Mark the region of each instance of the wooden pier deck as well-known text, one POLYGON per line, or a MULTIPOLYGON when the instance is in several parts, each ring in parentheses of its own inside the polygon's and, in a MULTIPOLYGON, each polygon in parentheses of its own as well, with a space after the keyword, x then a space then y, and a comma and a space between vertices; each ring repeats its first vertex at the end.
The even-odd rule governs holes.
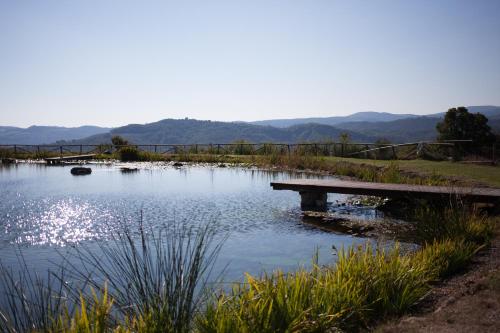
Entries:
POLYGON ((333 193, 376 196, 394 198, 403 198, 408 197, 434 199, 441 199, 452 196, 457 197, 474 202, 495 203, 496 204, 500 203, 500 188, 494 188, 461 187, 443 186, 432 186, 382 183, 337 180, 333 179, 328 180, 316 179, 296 179, 292 180, 279 182, 270 182, 274 190, 290 190, 299 192, 301 196, 301 207, 304 209, 314 208, 322 210, 326 205, 326 193, 333 193))
POLYGON ((43 159, 49 164, 58 164, 65 161, 69 161, 86 160, 94 158, 97 154, 83 154, 83 155, 63 156, 59 157, 45 158, 43 159))

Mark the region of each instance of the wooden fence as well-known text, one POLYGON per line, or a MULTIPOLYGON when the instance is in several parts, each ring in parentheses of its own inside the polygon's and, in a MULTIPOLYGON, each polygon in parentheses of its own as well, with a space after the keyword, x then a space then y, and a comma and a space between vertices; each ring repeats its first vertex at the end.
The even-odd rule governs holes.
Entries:
MULTIPOLYGON (((192 144, 145 144, 129 145, 95 144, 58 144, 40 145, 6 144, 0 145, 0 150, 19 155, 27 154, 59 156, 79 154, 110 154, 126 147, 132 147, 141 151, 159 154, 200 154, 267 155, 271 154, 288 155, 296 154, 300 155, 331 156, 376 159, 412 159, 421 157, 434 159, 454 158, 461 144, 470 144, 472 140, 456 140, 444 142, 418 142, 398 144, 334 142, 318 143, 248 143, 244 142, 238 143, 192 144)), ((479 148, 477 156, 481 159, 496 161, 499 155, 498 146, 479 148)))

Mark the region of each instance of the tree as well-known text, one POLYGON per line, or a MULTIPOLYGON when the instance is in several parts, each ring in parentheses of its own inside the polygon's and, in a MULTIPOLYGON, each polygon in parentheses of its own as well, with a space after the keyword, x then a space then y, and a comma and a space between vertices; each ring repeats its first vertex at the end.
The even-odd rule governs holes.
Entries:
POLYGON ((120 136, 116 135, 117 136, 113 136, 111 139, 112 144, 116 146, 128 145, 130 143, 127 140, 120 136))
POLYGON ((349 133, 345 132, 342 132, 339 136, 340 141, 342 144, 346 144, 349 143, 351 138, 350 137, 349 133))
POLYGON ((479 113, 473 114, 468 112, 467 108, 461 107, 448 109, 443 121, 438 123, 436 127, 439 134, 438 136, 438 140, 473 140, 473 145, 483 145, 492 143, 495 141, 495 137, 491 131, 491 128, 487 125, 488 119, 484 115, 479 113))

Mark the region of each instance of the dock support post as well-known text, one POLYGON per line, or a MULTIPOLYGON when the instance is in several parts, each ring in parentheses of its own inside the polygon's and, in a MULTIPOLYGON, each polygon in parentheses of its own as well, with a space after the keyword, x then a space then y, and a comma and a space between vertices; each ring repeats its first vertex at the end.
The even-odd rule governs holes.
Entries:
POLYGON ((299 193, 301 197, 301 210, 307 210, 322 211, 326 210, 327 196, 327 192, 309 191, 300 191, 299 193))

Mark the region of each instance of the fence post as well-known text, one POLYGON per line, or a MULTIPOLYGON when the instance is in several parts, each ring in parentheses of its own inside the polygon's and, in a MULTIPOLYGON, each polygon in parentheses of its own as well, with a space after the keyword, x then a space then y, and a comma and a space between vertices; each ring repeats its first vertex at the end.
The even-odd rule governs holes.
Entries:
POLYGON ((60 148, 60 155, 62 158, 63 152, 63 147, 62 146, 58 147, 60 148))
POLYGON ((345 147, 344 149, 345 144, 343 143, 341 143, 341 156, 344 157, 344 151, 345 147))
POLYGON ((397 156, 394 144, 392 147, 393 157, 393 159, 397 160, 397 156))

